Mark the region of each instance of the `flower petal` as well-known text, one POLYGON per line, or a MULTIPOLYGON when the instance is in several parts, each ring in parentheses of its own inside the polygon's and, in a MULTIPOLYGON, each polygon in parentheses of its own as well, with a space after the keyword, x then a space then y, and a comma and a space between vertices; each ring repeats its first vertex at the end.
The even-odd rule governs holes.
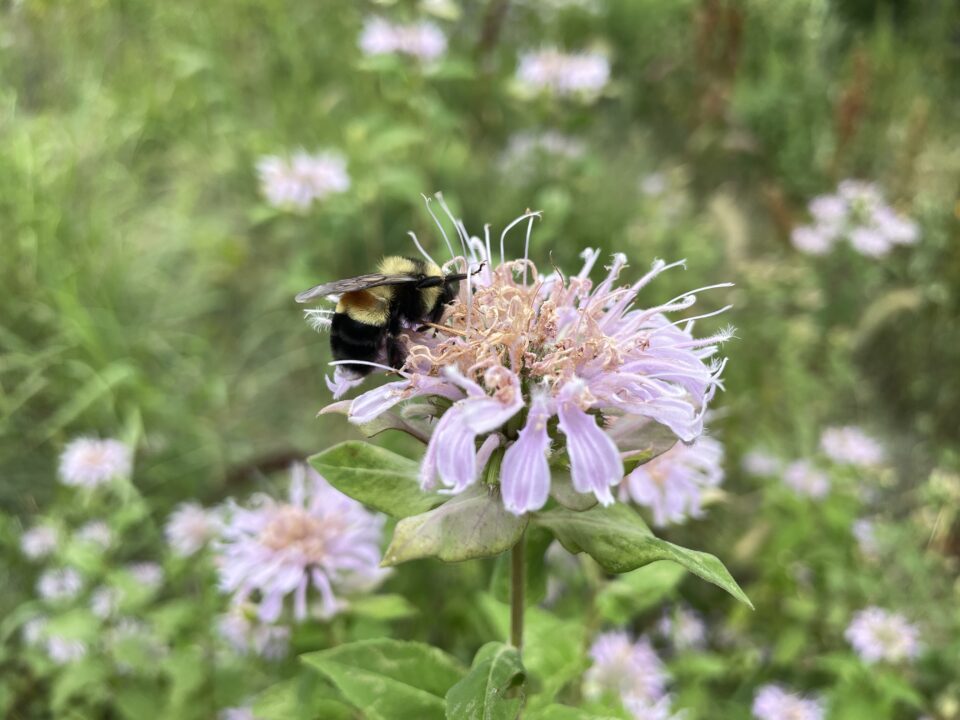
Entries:
POLYGON ((608 505, 615 501, 609 487, 617 484, 622 480, 624 472, 623 465, 616 444, 597 424, 594 418, 582 410, 573 401, 560 402, 558 410, 559 427, 567 439, 567 449, 570 460, 572 480, 575 489, 582 493, 593 492, 601 504, 608 505))
POLYGON ((501 468, 501 489, 504 505, 508 511, 518 515, 541 508, 546 502, 550 487, 550 473, 547 457, 550 445, 550 439, 547 432, 547 423, 551 415, 546 401, 534 399, 525 427, 520 431, 518 440, 506 450, 501 468))

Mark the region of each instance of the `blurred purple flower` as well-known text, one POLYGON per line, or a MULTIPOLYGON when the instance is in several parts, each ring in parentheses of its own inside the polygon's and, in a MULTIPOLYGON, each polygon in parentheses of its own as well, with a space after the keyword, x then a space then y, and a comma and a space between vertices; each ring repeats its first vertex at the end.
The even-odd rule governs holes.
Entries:
POLYGON ((359 45, 362 52, 367 55, 405 54, 425 62, 435 61, 444 55, 447 49, 447 39, 441 29, 433 23, 425 21, 407 24, 392 23, 382 18, 373 17, 366 20, 359 39, 359 45))
POLYGON ((886 456, 883 446, 856 426, 829 427, 822 432, 820 440, 821 448, 828 457, 836 463, 847 464, 863 467, 877 466, 885 462, 886 456))
POLYGON ((913 659, 919 655, 921 648, 918 628, 912 624, 901 614, 892 612, 873 606, 857 612, 845 632, 845 637, 860 657, 867 663, 874 663, 884 661, 895 663, 913 659))
POLYGON ((823 720, 825 712, 822 701, 818 699, 805 698, 799 695, 790 693, 778 685, 765 685, 759 689, 753 701, 752 710, 754 717, 758 720, 823 720))
POLYGON ((81 437, 70 442, 65 448, 60 458, 59 471, 61 482, 69 486, 95 488, 119 477, 129 477, 132 470, 132 451, 126 444, 114 439, 100 439, 81 437))
POLYGON ((830 487, 830 481, 826 474, 804 460, 797 460, 787 466, 783 473, 783 482, 799 495, 809 497, 813 499, 821 499, 829 493, 830 487))
POLYGON ((58 568, 45 571, 40 577, 37 584, 37 592, 40 597, 47 601, 55 602, 72 600, 79 594, 83 587, 83 579, 79 572, 72 568, 58 568))
POLYGON ((175 554, 184 557, 190 557, 196 553, 215 537, 221 526, 221 522, 216 513, 205 509, 197 503, 186 502, 179 505, 169 517, 165 526, 164 531, 168 543, 175 554))
POLYGON ((702 497, 705 491, 719 486, 725 477, 722 465, 724 454, 723 446, 717 439, 703 435, 690 444, 678 443, 661 455, 633 470, 620 486, 620 499, 625 502, 629 500, 652 510, 654 525, 661 526, 685 522, 689 518, 702 517, 702 497))
POLYGON ((540 50, 527 52, 521 55, 516 74, 517 81, 522 89, 533 94, 545 93, 562 97, 576 96, 586 100, 596 99, 610 80, 610 63, 605 55, 595 52, 566 53, 553 48, 545 48, 540 50))
POLYGON ((344 192, 350 188, 351 182, 346 168, 347 162, 341 154, 331 151, 309 154, 301 150, 288 159, 280 156, 263 156, 256 165, 262 194, 269 204, 277 208, 304 212, 315 202, 334 194, 344 192))
POLYGON ((20 540, 21 550, 26 557, 32 560, 37 560, 45 558, 52 554, 57 549, 59 542, 59 535, 56 529, 49 525, 38 525, 22 533, 20 540))
POLYGON ((234 594, 234 603, 258 602, 258 618, 267 623, 277 622, 283 610, 285 597, 293 595, 293 615, 298 622, 310 616, 308 592, 312 586, 320 595, 320 604, 314 615, 327 619, 342 609, 344 602, 337 598, 337 593, 363 592, 375 588, 389 572, 379 567, 383 518, 367 512, 362 505, 338 492, 313 470, 297 463, 291 471, 289 502, 279 502, 267 496, 257 496, 251 509, 234 506, 216 546, 221 589, 234 594))

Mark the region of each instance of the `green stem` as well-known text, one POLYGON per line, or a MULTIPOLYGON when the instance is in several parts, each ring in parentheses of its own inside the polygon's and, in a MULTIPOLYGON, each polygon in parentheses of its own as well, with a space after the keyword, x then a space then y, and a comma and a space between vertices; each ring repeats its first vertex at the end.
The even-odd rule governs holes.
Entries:
POLYGON ((519 650, 522 650, 523 638, 525 570, 525 539, 522 535, 511 551, 511 590, 510 595, 511 617, 511 644, 519 650))

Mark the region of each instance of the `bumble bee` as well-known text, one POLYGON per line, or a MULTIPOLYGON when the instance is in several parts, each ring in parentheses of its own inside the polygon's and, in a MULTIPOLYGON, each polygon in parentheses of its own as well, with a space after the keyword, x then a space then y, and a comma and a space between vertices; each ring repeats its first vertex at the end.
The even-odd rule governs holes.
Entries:
MULTIPOLYGON (((377 272, 318 285, 297 295, 296 302, 303 303, 330 295, 340 294, 330 325, 331 349, 335 360, 377 362, 384 350, 390 367, 401 368, 405 358, 398 336, 405 323, 416 326, 426 323, 436 323, 442 316, 445 306, 456 298, 460 282, 467 274, 444 274, 440 267, 431 262, 407 257, 391 256, 381 260, 377 272)), ((345 368, 360 376, 371 373, 372 365, 345 363, 345 368)))

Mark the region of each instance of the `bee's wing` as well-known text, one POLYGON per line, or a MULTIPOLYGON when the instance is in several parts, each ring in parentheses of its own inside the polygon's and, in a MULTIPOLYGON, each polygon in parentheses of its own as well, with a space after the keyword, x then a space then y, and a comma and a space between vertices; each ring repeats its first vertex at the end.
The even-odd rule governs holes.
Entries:
POLYGON ((398 285, 416 282, 420 279, 414 276, 397 274, 389 275, 373 273, 322 284, 313 287, 298 294, 295 299, 297 303, 303 303, 329 295, 360 291, 375 287, 387 285, 398 285))

